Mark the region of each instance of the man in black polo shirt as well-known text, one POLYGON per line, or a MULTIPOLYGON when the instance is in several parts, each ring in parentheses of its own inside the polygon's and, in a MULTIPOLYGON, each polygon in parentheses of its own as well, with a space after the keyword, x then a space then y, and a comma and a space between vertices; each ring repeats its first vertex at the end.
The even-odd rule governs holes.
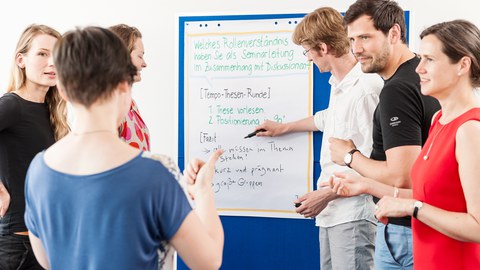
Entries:
MULTIPOLYGON (((374 116, 373 135, 373 149, 369 159, 356 150, 354 142, 330 137, 332 159, 335 163, 349 166, 362 175, 371 179, 362 178, 362 192, 371 194, 378 198, 388 195, 398 197, 400 188, 409 189, 411 185, 410 178, 410 170, 426 139, 433 114, 441 108, 438 101, 433 98, 422 95, 420 91, 420 79, 415 70, 419 62, 417 56, 410 51, 406 43, 406 29, 403 11, 396 2, 387 0, 359 0, 350 6, 345 15, 344 19, 355 56, 362 65, 363 72, 379 74, 385 81, 374 116)), ((374 261, 376 269, 413 269, 411 226, 410 217, 403 218, 390 218, 388 224, 378 223, 377 228, 375 257, 374 261)), ((410 192, 403 191, 401 196, 411 196, 410 192)), ((360 178, 351 177, 360 181, 360 178)))

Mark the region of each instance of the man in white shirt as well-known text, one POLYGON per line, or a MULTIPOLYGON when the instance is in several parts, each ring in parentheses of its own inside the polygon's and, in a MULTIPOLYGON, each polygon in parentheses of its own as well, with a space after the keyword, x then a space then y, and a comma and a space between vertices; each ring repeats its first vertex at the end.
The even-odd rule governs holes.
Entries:
POLYGON ((316 216, 316 225, 320 227, 320 259, 321 269, 372 269, 374 249, 376 222, 374 215, 374 205, 370 195, 364 195, 347 198, 341 198, 332 192, 330 188, 320 188, 321 182, 327 182, 334 172, 345 171, 344 167, 335 164, 330 157, 328 137, 336 137, 354 140, 358 150, 365 154, 370 153, 372 149, 372 122, 374 110, 378 104, 380 91, 383 85, 383 80, 377 75, 363 73, 360 66, 350 50, 350 42, 348 38, 341 14, 332 8, 325 7, 316 10, 305 17, 296 28, 293 37, 294 43, 303 47, 305 56, 316 65, 321 72, 331 72, 332 76, 329 81, 331 88, 329 107, 307 118, 292 122, 282 124, 271 121, 266 121, 255 129, 264 129, 267 131, 257 133, 257 136, 276 136, 293 132, 324 131, 320 156, 321 174, 318 180, 318 189, 308 193, 299 198, 294 203, 299 204, 295 211, 307 218, 316 216))

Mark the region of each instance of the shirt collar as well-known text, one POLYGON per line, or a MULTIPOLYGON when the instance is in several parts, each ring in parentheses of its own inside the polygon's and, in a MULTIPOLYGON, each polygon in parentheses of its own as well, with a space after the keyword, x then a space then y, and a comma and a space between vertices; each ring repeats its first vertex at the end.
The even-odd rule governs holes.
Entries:
POLYGON ((332 91, 337 92, 348 90, 351 86, 355 84, 363 73, 361 69, 361 64, 357 63, 347 74, 343 79, 343 80, 339 82, 334 76, 330 76, 329 83, 332 87, 332 91))

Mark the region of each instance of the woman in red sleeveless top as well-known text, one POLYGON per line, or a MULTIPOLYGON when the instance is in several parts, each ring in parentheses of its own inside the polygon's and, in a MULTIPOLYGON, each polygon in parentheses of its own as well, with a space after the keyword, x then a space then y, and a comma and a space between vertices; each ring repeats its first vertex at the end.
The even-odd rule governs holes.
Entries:
POLYGON ((376 215, 379 219, 395 216, 413 215, 412 224, 414 252, 414 269, 480 269, 480 135, 480 100, 475 96, 473 88, 480 86, 480 30, 470 22, 462 20, 455 20, 434 25, 423 31, 421 35, 420 55, 422 59, 416 70, 421 79, 421 89, 423 94, 432 96, 438 99, 442 107, 433 120, 428 139, 412 168, 411 176, 412 180, 413 199, 383 198, 378 204, 376 215))

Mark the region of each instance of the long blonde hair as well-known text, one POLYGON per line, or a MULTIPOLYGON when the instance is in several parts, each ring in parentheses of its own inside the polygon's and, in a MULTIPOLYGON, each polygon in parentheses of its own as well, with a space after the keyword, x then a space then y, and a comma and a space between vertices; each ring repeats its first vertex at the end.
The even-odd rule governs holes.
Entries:
MULTIPOLYGON (((24 30, 17 44, 11 69, 11 74, 9 84, 7 88, 7 92, 11 92, 19 89, 25 86, 26 82, 26 75, 25 70, 19 67, 16 62, 16 57, 19 53, 26 54, 30 49, 33 41, 36 36, 43 34, 49 35, 59 39, 61 38, 61 34, 57 31, 50 27, 43 25, 32 24, 24 30)), ((67 122, 67 113, 66 102, 61 97, 56 86, 51 86, 46 94, 45 101, 49 107, 50 115, 50 122, 53 129, 54 130, 55 140, 59 140, 69 132, 69 128, 67 122)))

